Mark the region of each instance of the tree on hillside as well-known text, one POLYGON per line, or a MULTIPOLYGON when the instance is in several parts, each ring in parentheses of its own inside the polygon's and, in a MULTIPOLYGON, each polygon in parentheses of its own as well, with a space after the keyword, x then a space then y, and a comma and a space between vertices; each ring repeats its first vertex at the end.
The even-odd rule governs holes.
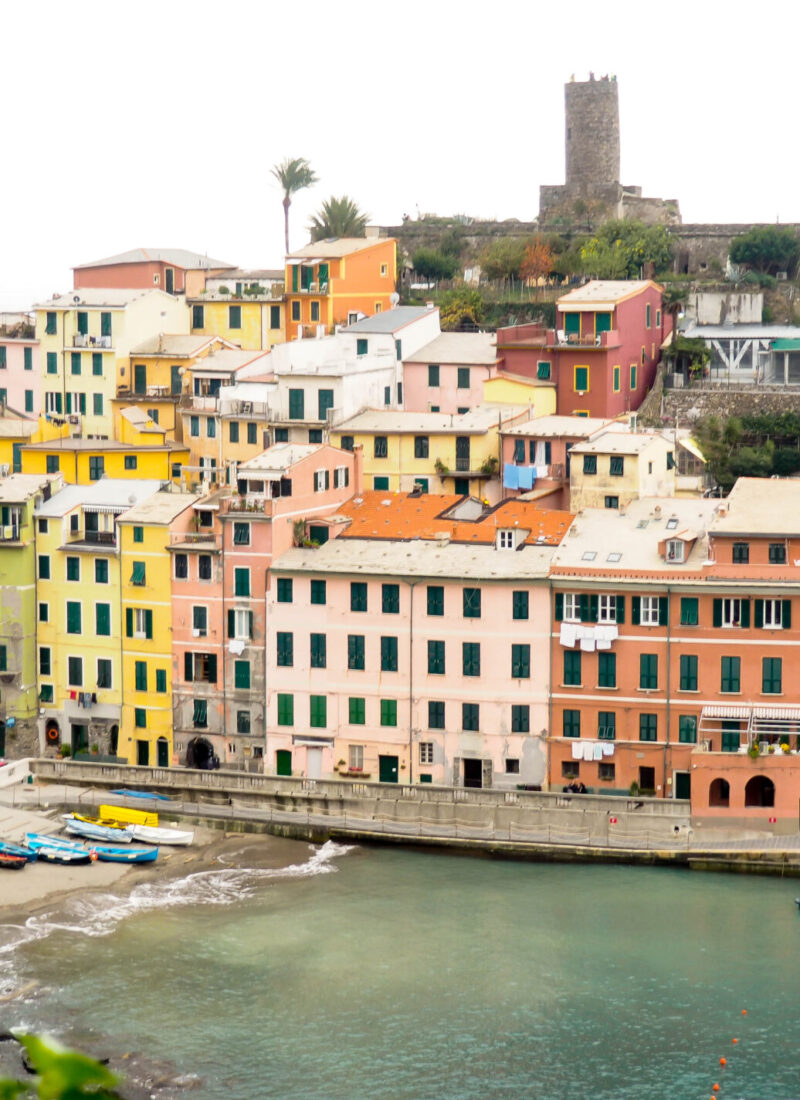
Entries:
POLYGON ((733 263, 744 265, 751 269, 765 274, 774 275, 781 271, 786 271, 790 276, 794 275, 800 255, 800 241, 793 230, 787 227, 773 226, 753 227, 753 229, 733 240, 730 251, 730 258, 733 263))
POLYGON ((362 212, 355 201, 345 195, 340 197, 333 196, 323 202, 322 206, 312 217, 312 222, 310 227, 312 240, 314 242, 333 237, 343 238, 364 236, 369 215, 362 212))
POLYGON ((459 266, 456 258, 431 249, 422 248, 416 251, 412 257, 412 266, 414 270, 421 278, 435 282, 444 279, 452 279, 456 275, 459 266))
POLYGON ((652 263, 656 271, 665 269, 671 261, 673 252, 671 236, 665 227, 656 225, 650 226, 635 220, 622 219, 605 223, 580 251, 588 273, 600 278, 640 278, 643 265, 652 263))
POLYGON ((440 326, 443 331, 457 331, 479 327, 483 317, 484 303, 481 295, 477 290, 463 287, 444 292, 439 299, 440 326))
POLYGON ((520 279, 520 270, 525 257, 526 243, 522 238, 502 237, 493 241, 482 253, 480 261, 483 273, 489 280, 506 279, 520 279))
POLYGON ((548 242, 540 236, 535 236, 527 244, 520 272, 522 277, 536 282, 540 279, 545 278, 551 274, 556 257, 548 242))
POLYGON ((317 182, 317 177, 305 158, 287 158, 278 165, 273 166, 271 173, 278 181, 283 190, 283 204, 285 224, 285 252, 289 254, 289 210, 293 195, 299 191, 310 187, 317 182))

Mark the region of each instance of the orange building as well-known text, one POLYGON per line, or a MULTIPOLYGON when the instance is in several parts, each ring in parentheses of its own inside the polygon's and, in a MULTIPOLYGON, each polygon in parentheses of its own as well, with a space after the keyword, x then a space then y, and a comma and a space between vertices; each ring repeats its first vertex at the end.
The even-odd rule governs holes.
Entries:
POLYGON ((360 319, 392 308, 392 295, 395 290, 396 258, 396 243, 395 239, 363 238, 335 238, 314 243, 290 254, 286 260, 285 290, 286 298, 286 340, 314 334, 320 324, 329 332, 334 325, 354 323, 360 319))

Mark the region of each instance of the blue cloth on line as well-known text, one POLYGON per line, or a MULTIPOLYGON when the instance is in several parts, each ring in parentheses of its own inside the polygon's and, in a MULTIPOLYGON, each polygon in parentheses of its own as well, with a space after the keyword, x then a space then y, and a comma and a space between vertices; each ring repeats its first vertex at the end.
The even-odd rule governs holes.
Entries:
POLYGON ((519 486, 519 472, 520 468, 513 464, 507 463, 504 466, 504 488, 517 489, 519 486))

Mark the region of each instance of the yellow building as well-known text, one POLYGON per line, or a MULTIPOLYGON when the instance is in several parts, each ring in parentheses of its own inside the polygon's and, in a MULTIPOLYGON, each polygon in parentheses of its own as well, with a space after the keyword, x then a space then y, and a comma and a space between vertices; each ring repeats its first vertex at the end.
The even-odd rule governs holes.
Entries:
POLYGON ((538 417, 556 414, 557 394, 555 385, 504 372, 504 373, 483 382, 483 395, 485 404, 526 406, 529 410, 528 415, 538 417))
POLYGON ((623 509, 632 501, 645 497, 672 497, 676 496, 677 478, 676 444, 670 433, 658 431, 644 432, 629 432, 626 426, 611 427, 594 438, 574 445, 570 452, 570 510, 576 513, 587 508, 623 509))
POLYGON ((460 415, 369 410, 342 423, 330 431, 330 444, 350 450, 360 444, 363 448, 364 487, 370 489, 409 492, 417 486, 425 492, 479 496, 494 502, 500 498, 500 441, 498 429, 528 419, 528 410, 513 406, 480 405, 460 415))
POLYGON ((173 730, 172 713, 172 643, 171 558, 167 549, 171 539, 170 531, 188 532, 197 495, 161 490, 131 508, 118 519, 120 548, 122 639, 122 711, 118 754, 130 763, 166 767, 172 763, 173 730))
POLYGON ((0 477, 22 472, 22 448, 27 444, 68 437, 70 430, 67 424, 58 425, 49 421, 43 416, 37 420, 12 413, 9 409, 0 410, 0 477))
POLYGON ((283 342, 285 323, 285 303, 282 296, 274 296, 270 290, 262 295, 241 295, 222 294, 217 291, 208 291, 203 295, 189 300, 188 304, 191 311, 191 334, 215 335, 243 349, 250 350, 269 350, 274 344, 283 342))
POLYGON ((130 350, 160 332, 188 333, 189 313, 184 301, 160 290, 81 288, 36 306, 36 336, 39 341, 44 413, 51 417, 68 419, 78 435, 112 438, 113 404, 121 371, 128 368, 130 350))
POLYGON ((189 450, 180 444, 166 441, 163 431, 139 409, 124 410, 117 420, 125 442, 98 439, 64 438, 47 442, 23 445, 21 449, 22 473, 62 473, 65 481, 70 484, 88 485, 103 478, 136 479, 147 478, 179 482, 182 468, 188 462, 189 450))
POLYGON ((120 366, 114 405, 115 438, 120 438, 116 431, 119 411, 134 404, 148 413, 151 418, 164 429, 168 440, 181 442, 182 419, 178 413, 181 397, 192 393, 192 368, 207 356, 232 345, 217 336, 179 335, 159 333, 133 348, 126 364, 120 366))
POLYGON ((40 739, 51 750, 66 746, 72 755, 88 752, 89 758, 118 756, 122 693, 122 626, 120 614, 120 550, 116 519, 134 503, 153 495, 159 488, 159 481, 105 479, 93 485, 64 487, 36 508, 36 573, 37 681, 40 711, 40 739))

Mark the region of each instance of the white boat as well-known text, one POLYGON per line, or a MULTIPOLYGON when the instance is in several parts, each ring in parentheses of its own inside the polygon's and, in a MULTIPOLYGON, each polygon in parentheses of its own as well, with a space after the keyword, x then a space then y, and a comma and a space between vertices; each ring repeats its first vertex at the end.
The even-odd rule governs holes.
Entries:
POLYGON ((132 838, 143 843, 172 846, 187 846, 193 842, 194 833, 190 831, 182 831, 159 827, 132 824, 127 827, 127 831, 132 838))
POLYGON ((105 826, 94 822, 64 815, 66 819, 65 829, 68 833, 93 840, 99 840, 117 844, 131 842, 132 836, 127 828, 123 829, 105 826))

